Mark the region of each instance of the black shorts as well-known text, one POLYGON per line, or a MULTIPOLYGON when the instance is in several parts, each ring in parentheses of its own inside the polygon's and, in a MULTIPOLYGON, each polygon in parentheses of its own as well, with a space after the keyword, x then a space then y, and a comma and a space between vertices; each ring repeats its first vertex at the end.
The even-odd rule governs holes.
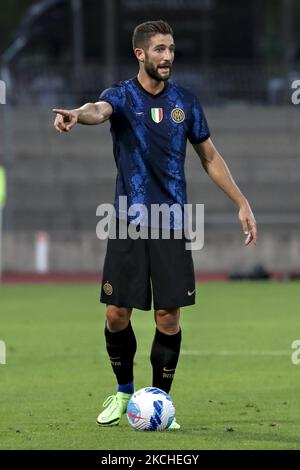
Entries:
POLYGON ((175 239, 173 230, 170 239, 113 239, 109 237, 103 271, 101 295, 100 299, 102 303, 150 311, 153 293, 154 309, 171 309, 195 304, 195 282, 194 269, 191 251, 186 249, 186 239, 175 239))

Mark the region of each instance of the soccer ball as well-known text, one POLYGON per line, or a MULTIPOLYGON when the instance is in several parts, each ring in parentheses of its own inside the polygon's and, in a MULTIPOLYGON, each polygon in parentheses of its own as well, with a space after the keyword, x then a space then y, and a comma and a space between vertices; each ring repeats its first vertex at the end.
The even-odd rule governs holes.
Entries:
POLYGON ((127 417, 130 424, 134 429, 141 431, 162 431, 170 426, 175 416, 175 409, 173 401, 169 395, 160 389, 152 387, 147 387, 139 390, 133 394, 128 404, 127 411, 127 417))

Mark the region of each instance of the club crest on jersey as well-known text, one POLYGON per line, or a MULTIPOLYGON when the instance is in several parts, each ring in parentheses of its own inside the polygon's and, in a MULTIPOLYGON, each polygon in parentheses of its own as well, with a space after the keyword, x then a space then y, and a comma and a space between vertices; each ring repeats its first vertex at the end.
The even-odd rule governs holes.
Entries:
POLYGON ((184 111, 180 108, 179 107, 175 107, 171 112, 171 117, 174 122, 179 123, 183 122, 185 119, 185 115, 184 111))
POLYGON ((152 120, 156 123, 160 123, 162 121, 163 117, 163 108, 151 108, 151 114, 152 120))

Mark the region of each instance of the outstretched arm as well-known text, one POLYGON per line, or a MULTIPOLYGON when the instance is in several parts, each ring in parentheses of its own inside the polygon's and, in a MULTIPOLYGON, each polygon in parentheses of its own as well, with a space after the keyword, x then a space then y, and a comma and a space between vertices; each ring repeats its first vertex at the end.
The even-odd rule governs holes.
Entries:
POLYGON ((57 131, 61 133, 63 132, 67 132, 73 128, 75 124, 80 123, 78 124, 93 125, 100 124, 104 122, 109 119, 113 111, 112 107, 109 103, 104 101, 93 103, 88 103, 79 108, 73 110, 57 109, 53 109, 53 112, 57 114, 54 122, 54 126, 57 131))
POLYGON ((249 203, 238 187, 233 178, 225 162, 215 147, 211 139, 210 138, 201 143, 193 145, 195 150, 199 156, 202 164, 205 170, 210 177, 231 199, 239 208, 239 219, 242 225, 244 233, 246 236, 245 245, 249 245, 253 241, 255 244, 257 240, 257 233, 256 222, 249 203))

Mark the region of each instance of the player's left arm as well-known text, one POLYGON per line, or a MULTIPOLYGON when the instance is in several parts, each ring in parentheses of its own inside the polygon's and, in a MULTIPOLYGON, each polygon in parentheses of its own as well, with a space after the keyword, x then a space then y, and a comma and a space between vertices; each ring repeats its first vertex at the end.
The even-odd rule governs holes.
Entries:
POLYGON ((242 193, 235 182, 224 160, 213 144, 212 140, 209 138, 203 142, 195 144, 193 146, 200 159, 204 169, 217 186, 220 187, 239 208, 239 219, 242 225, 244 233, 246 236, 245 245, 249 245, 252 241, 256 245, 257 237, 257 232, 256 221, 248 201, 242 193))

